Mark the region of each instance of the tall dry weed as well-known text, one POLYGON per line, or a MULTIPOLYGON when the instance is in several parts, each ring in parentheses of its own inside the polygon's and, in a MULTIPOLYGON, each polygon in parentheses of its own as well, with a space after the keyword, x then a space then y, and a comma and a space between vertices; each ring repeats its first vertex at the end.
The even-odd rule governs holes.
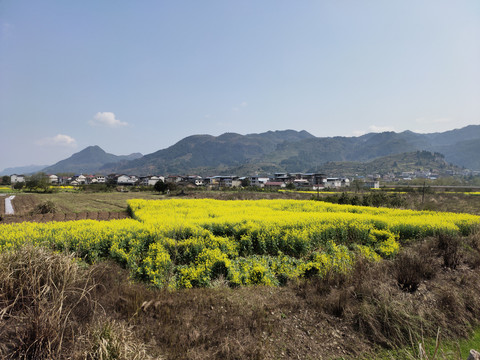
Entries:
POLYGON ((90 297, 90 293, 94 286, 90 280, 89 272, 81 268, 71 255, 57 254, 39 247, 28 246, 0 254, 0 354, 1 358, 24 359, 52 359, 59 358, 61 353, 72 344, 73 339, 72 334, 76 323, 88 321, 94 312, 94 303, 90 297))

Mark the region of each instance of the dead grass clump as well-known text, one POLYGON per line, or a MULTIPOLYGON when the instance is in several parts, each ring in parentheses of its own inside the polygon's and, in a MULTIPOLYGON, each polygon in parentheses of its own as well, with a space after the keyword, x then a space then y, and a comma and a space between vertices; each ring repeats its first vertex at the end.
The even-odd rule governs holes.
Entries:
POLYGON ((451 269, 456 269, 460 262, 461 254, 461 241, 462 241, 460 237, 447 234, 438 234, 438 248, 440 251, 443 261, 444 266, 451 269))
POLYGON ((400 253, 394 261, 393 264, 393 268, 396 278, 399 287, 404 291, 411 293, 415 292, 418 288, 421 282, 426 279, 431 279, 435 274, 436 270, 434 266, 433 260, 429 253, 420 248, 421 249, 407 249, 400 253))
POLYGON ((473 269, 480 268, 480 232, 476 232, 476 233, 472 235, 466 240, 464 244, 463 259, 467 265, 473 269))
POLYGON ((477 272, 471 272, 460 278, 459 285, 462 289, 462 295, 465 308, 466 315, 468 316, 468 320, 473 323, 480 321, 480 281, 480 274, 477 272))
MULTIPOLYGON (((142 341, 138 340, 131 327, 126 325, 125 321, 105 318, 106 310, 98 303, 99 287, 94 278, 98 276, 96 267, 84 268, 74 259, 73 255, 58 254, 41 247, 27 246, 6 252, 0 254, 0 359, 61 359, 65 358, 86 360, 101 359, 151 359, 142 341)), ((120 307, 120 311, 130 314, 140 308, 138 303, 136 310, 120 307)), ((110 306, 109 311, 115 311, 115 306, 110 306)))
POLYGON ((57 209, 55 204, 51 201, 47 201, 37 205, 31 210, 30 215, 45 214, 52 214, 56 213, 57 209))
POLYGON ((374 297, 368 298, 358 304, 353 315, 353 323, 356 330, 367 337, 372 342, 388 348, 406 344, 413 338, 417 338, 423 328, 430 328, 431 326, 427 321, 419 315, 412 303, 397 296, 392 288, 381 286, 378 290, 374 297))
POLYGON ((85 349, 81 355, 81 358, 87 360, 96 360, 100 359, 105 360, 146 360, 153 359, 147 352, 145 344, 137 339, 131 327, 122 322, 104 318, 91 327, 87 335, 80 339, 83 348, 85 349))
POLYGON ((93 316, 94 304, 89 296, 93 287, 88 272, 81 269, 73 257, 54 253, 39 247, 26 246, 22 248, 0 254, 0 345, 0 354, 7 358, 38 359, 57 359, 64 350, 72 345, 73 339, 72 334, 77 324, 86 322, 93 316))
POLYGON ((144 303, 142 307, 142 313, 139 319, 143 324, 148 321, 148 332, 144 333, 145 340, 153 338, 156 344, 161 344, 171 359, 259 359, 263 358, 263 350, 262 335, 267 326, 267 313, 261 304, 239 303, 230 297, 234 295, 235 290, 227 288, 218 288, 214 289, 193 289, 173 292, 159 292, 155 299, 144 303))

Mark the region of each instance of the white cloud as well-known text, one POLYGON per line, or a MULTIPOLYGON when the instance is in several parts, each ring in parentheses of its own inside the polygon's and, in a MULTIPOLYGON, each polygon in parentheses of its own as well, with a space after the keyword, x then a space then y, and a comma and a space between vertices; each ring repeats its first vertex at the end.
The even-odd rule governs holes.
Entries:
POLYGON ((104 126, 113 128, 118 127, 127 126, 128 124, 129 123, 125 122, 119 120, 115 118, 115 114, 111 112, 97 112, 94 116, 92 120, 89 121, 89 124, 93 126, 104 126))
POLYGON ((378 133, 390 131, 395 131, 395 129, 393 127, 389 126, 382 126, 370 125, 369 128, 370 132, 378 133))
POLYGON ((76 140, 70 136, 62 134, 57 134, 56 136, 52 137, 43 138, 36 141, 35 143, 40 146, 49 146, 66 147, 70 147, 75 148, 77 145, 76 140))

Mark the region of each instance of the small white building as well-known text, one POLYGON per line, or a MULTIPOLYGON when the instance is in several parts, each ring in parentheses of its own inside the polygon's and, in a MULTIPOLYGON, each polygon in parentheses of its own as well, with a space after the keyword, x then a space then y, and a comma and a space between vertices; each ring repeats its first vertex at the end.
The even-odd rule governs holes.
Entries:
POLYGON ((102 175, 97 175, 92 177, 90 183, 93 184, 105 184, 106 182, 106 177, 102 175))
POLYGON ((138 180, 139 179, 135 176, 124 175, 120 175, 117 179, 117 184, 120 185, 135 185, 135 184, 138 180))
POLYGON ((49 182, 51 184, 57 184, 59 183, 59 179, 57 175, 53 174, 48 176, 49 182))
POLYGON ((25 182, 25 177, 24 175, 20 175, 14 174, 10 176, 11 184, 14 184, 20 182, 25 182))
POLYGON ((251 186, 264 187, 266 183, 270 180, 268 177, 252 176, 248 179, 250 180, 250 184, 251 186))
POLYGON ((77 176, 75 180, 76 180, 78 184, 85 184, 86 182, 86 178, 83 174, 79 174, 81 175, 77 176))
POLYGON ((141 182, 143 186, 153 186, 159 181, 164 181, 164 177, 158 176, 148 176, 144 178, 143 178, 141 182))
POLYGON ((342 182, 340 178, 327 178, 325 183, 325 187, 330 188, 339 188, 342 186, 342 182))

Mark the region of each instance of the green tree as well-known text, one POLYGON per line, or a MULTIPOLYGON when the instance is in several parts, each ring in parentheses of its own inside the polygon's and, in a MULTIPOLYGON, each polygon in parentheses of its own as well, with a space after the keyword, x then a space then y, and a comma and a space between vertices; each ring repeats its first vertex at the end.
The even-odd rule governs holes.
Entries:
POLYGON ((160 192, 163 194, 168 190, 168 184, 161 180, 160 180, 155 183, 154 188, 155 191, 160 192))
POLYGON ((14 189, 17 190, 21 190, 25 185, 25 183, 23 182, 16 182, 13 186, 14 189))
POLYGON ((296 188, 294 184, 295 183, 290 182, 286 185, 286 189, 291 190, 295 190, 296 188))
POLYGON ((48 192, 50 189, 50 184, 48 178, 45 173, 41 172, 39 172, 29 177, 26 182, 25 185, 26 188, 31 191, 44 192, 48 192))
POLYGON ((11 181, 9 176, 6 175, 2 177, 2 184, 5 185, 11 185, 11 181))
POLYGON ((352 185, 356 193, 363 190, 364 186, 364 181, 360 179, 355 179, 352 181, 352 185))
POLYGON ((248 178, 244 178, 243 180, 242 178, 241 185, 243 187, 249 187, 250 185, 250 180, 248 178))

